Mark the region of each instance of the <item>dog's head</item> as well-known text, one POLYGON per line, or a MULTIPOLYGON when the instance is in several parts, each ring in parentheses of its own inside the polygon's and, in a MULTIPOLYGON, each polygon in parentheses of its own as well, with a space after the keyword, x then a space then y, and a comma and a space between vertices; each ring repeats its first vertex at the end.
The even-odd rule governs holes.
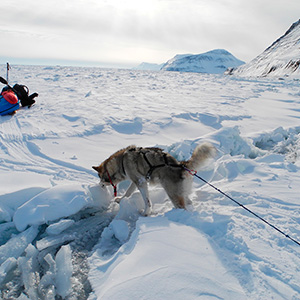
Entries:
POLYGON ((113 154, 99 165, 100 166, 93 166, 92 168, 97 172, 100 179, 100 183, 103 185, 110 185, 114 186, 125 179, 125 173, 121 171, 124 169, 122 162, 123 153, 124 153, 126 149, 122 149, 113 154))
POLYGON ((91 167, 97 172, 100 179, 100 184, 102 184, 104 186, 109 185, 113 185, 117 184, 121 181, 119 177, 115 171, 111 168, 109 164, 102 163, 101 165, 91 167))
POLYGON ((106 167, 105 169, 103 162, 101 165, 97 166, 93 166, 92 168, 97 172, 100 179, 100 183, 104 185, 109 185, 110 183, 110 182, 107 172, 106 167))

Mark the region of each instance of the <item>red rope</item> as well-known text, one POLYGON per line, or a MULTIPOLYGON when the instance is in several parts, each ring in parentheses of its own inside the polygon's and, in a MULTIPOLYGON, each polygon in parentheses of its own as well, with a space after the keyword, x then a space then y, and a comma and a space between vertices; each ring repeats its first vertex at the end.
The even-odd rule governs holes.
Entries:
POLYGON ((106 170, 110 183, 113 187, 114 189, 114 197, 117 197, 117 187, 112 181, 109 173, 108 170, 106 170))

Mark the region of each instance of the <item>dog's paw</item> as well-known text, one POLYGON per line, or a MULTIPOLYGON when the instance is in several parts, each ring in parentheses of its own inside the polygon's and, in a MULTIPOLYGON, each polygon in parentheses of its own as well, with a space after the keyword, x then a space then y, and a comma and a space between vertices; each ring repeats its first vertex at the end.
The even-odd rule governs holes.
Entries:
POLYGON ((122 197, 115 197, 114 200, 114 202, 119 203, 120 203, 120 201, 124 198, 122 197))
POLYGON ((140 214, 146 217, 150 215, 151 215, 152 211, 151 207, 148 207, 144 210, 140 210, 140 214))

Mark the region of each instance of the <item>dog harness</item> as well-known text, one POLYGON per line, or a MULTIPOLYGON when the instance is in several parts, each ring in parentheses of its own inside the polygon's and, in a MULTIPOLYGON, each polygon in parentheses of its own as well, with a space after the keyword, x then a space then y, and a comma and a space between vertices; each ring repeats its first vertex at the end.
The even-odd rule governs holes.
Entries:
MULTIPOLYGON (((155 169, 168 166, 166 167, 180 168, 187 171, 192 175, 194 175, 193 171, 188 170, 184 164, 179 164, 169 163, 167 156, 167 153, 163 152, 160 148, 144 148, 140 147, 142 148, 132 148, 128 150, 131 151, 137 151, 142 154, 144 159, 148 165, 149 169, 145 177, 147 181, 150 180, 151 176, 155 169), (147 153, 152 152, 150 151, 157 152, 161 152, 163 157, 164 163, 157 165, 152 165, 147 157, 147 153)), ((106 171, 107 175, 110 183, 114 190, 114 197, 118 196, 117 195, 117 185, 113 183, 113 182, 109 173, 107 169, 106 171)), ((123 173, 126 174, 123 161, 122 160, 122 165, 123 173)))
POLYGON ((153 151, 161 151, 161 149, 157 148, 150 148, 149 150, 147 149, 140 148, 140 151, 143 155, 144 160, 145 160, 149 167, 149 169, 146 175, 146 180, 150 180, 152 174, 155 169, 167 166, 171 167, 184 168, 184 166, 179 164, 172 164, 168 162, 167 155, 166 153, 162 152, 164 161, 164 163, 157 165, 152 165, 146 155, 148 152, 153 151))

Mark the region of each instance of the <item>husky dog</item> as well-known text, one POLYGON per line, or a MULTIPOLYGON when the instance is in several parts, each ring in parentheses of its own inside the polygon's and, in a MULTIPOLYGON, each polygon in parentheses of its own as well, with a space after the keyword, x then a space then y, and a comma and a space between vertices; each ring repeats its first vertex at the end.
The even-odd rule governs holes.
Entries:
POLYGON ((145 203, 144 215, 149 215, 151 212, 151 203, 149 199, 148 186, 148 182, 153 183, 160 183, 176 208, 184 208, 191 203, 188 197, 191 192, 193 177, 187 170, 197 170, 204 161, 215 154, 215 149, 209 142, 196 147, 190 159, 186 161, 178 161, 172 156, 161 149, 153 147, 147 148, 132 146, 120 150, 113 154, 98 166, 91 167, 97 171, 100 179, 100 183, 104 185, 113 185, 116 197, 116 188, 117 184, 125 180, 131 180, 131 184, 123 196, 114 199, 119 203, 124 197, 129 197, 137 187, 142 196, 145 203))

